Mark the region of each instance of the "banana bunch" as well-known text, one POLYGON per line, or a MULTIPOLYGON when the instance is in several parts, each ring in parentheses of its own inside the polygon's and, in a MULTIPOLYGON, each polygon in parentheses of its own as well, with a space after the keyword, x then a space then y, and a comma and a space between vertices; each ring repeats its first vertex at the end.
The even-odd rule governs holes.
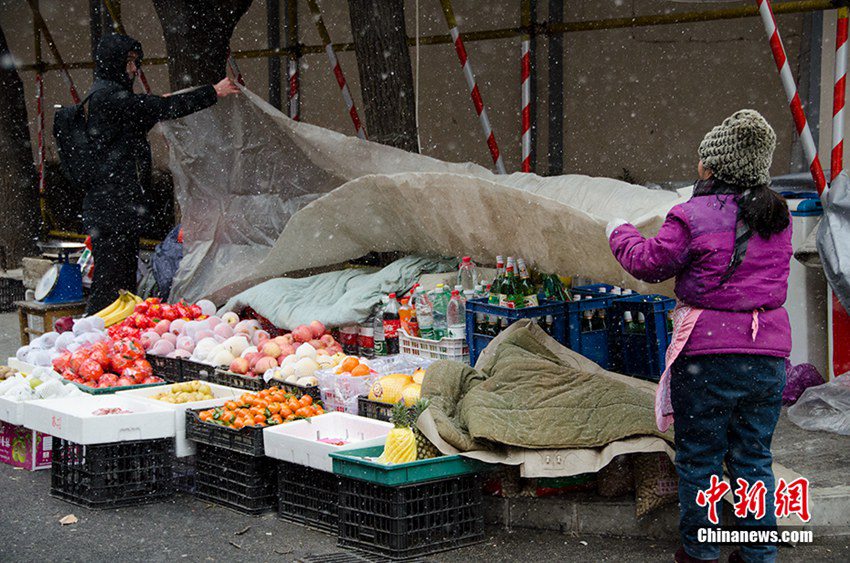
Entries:
POLYGON ((119 298, 102 310, 96 313, 95 316, 102 318, 107 328, 124 320, 132 314, 137 304, 143 302, 142 298, 127 291, 121 291, 119 298))

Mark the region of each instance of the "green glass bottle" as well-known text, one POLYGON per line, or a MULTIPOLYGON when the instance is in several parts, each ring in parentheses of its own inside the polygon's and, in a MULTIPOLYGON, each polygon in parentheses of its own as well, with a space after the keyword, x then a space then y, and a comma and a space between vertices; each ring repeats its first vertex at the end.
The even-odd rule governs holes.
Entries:
POLYGON ((532 281, 524 259, 520 258, 517 260, 520 274, 520 287, 524 296, 524 307, 535 307, 539 305, 537 291, 532 281))

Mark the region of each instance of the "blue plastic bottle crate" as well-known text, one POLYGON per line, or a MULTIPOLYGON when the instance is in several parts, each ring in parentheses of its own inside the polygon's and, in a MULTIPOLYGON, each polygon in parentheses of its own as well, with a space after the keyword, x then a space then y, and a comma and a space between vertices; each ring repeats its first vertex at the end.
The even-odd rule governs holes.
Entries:
POLYGON ((676 300, 660 295, 637 295, 620 298, 612 303, 610 311, 611 336, 619 351, 621 362, 618 371, 625 374, 652 381, 658 381, 665 368, 665 354, 671 340, 671 335, 667 329, 667 315, 676 305, 676 300), (624 321, 625 311, 630 311, 636 323, 638 313, 643 313, 645 320, 645 330, 641 333, 630 333, 624 321))
MULTIPOLYGON (((610 313, 611 304, 621 296, 598 294, 594 293, 592 298, 573 301, 566 303, 567 321, 567 339, 566 346, 591 360, 605 369, 615 370, 619 363, 619 356, 616 352, 616 344, 611 340, 610 322, 611 324, 610 313), (585 311, 593 311, 595 319, 600 319, 600 313, 604 314, 605 326, 596 330, 582 331, 582 319, 585 311)), ((579 292, 574 295, 583 295, 579 292)))
POLYGON ((552 337, 560 343, 566 345, 566 310, 563 301, 544 300, 539 306, 514 309, 489 304, 486 297, 466 301, 466 333, 469 350, 470 365, 474 366, 480 353, 496 336, 482 334, 475 331, 475 314, 481 313, 507 319, 508 325, 522 319, 544 318, 551 315, 553 318, 552 337))
POLYGON ((614 287, 613 285, 602 283, 595 283, 571 288, 570 291, 573 295, 582 295, 583 297, 589 295, 595 297, 603 295, 610 294, 614 287), (600 293, 600 289, 605 289, 605 293, 600 293))

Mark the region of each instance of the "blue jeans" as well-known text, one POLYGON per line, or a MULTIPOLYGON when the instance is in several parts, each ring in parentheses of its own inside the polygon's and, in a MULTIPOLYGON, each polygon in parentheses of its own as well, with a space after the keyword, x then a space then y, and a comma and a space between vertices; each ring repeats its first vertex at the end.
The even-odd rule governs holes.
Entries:
MULTIPOLYGON (((772 470, 771 440, 780 414, 782 393, 785 383, 785 367, 783 358, 753 355, 707 355, 681 357, 672 365, 671 400, 675 415, 676 470, 679 476, 680 532, 684 548, 691 557, 702 559, 718 559, 720 552, 719 545, 698 542, 697 529, 715 527, 708 519, 707 508, 696 504, 697 491, 709 489, 712 474, 722 478, 724 460, 734 491, 737 477, 746 479, 750 487, 760 479, 767 489, 764 518, 758 520, 751 514, 736 523, 740 526, 772 527, 776 525, 774 510, 774 476, 772 470)), ((764 562, 776 561, 777 546, 741 546, 741 553, 746 561, 764 562)), ((718 516, 724 501, 717 502, 718 516)))

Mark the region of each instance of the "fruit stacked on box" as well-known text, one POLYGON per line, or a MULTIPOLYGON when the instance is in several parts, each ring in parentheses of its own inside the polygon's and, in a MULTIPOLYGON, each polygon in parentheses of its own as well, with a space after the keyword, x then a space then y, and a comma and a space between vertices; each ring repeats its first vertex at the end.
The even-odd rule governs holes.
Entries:
POLYGON ((52 363, 54 370, 68 380, 83 386, 95 388, 108 388, 163 383, 162 379, 153 375, 152 366, 145 360, 143 346, 138 340, 124 338, 113 341, 100 341, 90 345, 80 347, 73 352, 66 351, 61 353, 52 363))
POLYGON ((274 387, 255 393, 245 393, 237 399, 226 402, 223 406, 201 411, 199 415, 200 421, 236 429, 247 427, 260 427, 271 426, 294 420, 308 418, 324 414, 324 410, 321 405, 315 403, 310 395, 304 395, 299 398, 274 387))

